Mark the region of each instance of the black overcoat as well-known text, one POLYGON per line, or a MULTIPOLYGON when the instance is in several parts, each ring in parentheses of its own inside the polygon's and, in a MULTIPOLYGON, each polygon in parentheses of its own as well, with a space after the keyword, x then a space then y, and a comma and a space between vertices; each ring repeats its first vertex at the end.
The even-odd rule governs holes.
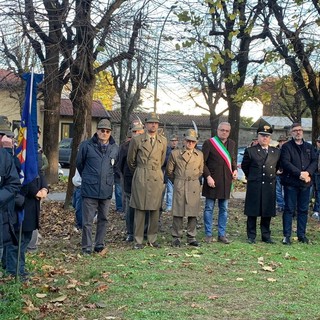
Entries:
POLYGON ((22 226, 22 232, 30 232, 40 228, 39 224, 40 214, 40 201, 36 197, 36 193, 43 188, 48 189, 48 185, 44 175, 40 172, 38 177, 31 182, 21 187, 21 194, 25 197, 24 206, 24 218, 22 226))
MULTIPOLYGON (((202 191, 202 195, 207 198, 214 199, 229 199, 230 195, 233 177, 231 172, 225 161, 211 143, 209 139, 204 142, 202 149, 203 154, 204 158, 204 167, 203 172, 204 182, 202 191), (214 179, 216 187, 214 188, 209 187, 206 178, 210 175, 214 179)), ((236 159, 235 144, 234 140, 228 139, 224 145, 230 154, 232 161, 231 163, 232 167, 232 171, 237 169, 236 159)))
POLYGON ((247 182, 247 188, 244 213, 248 216, 256 216, 271 217, 276 215, 276 171, 278 170, 280 157, 280 150, 277 148, 269 146, 267 155, 259 144, 248 148, 245 151, 241 167, 246 176, 247 182))

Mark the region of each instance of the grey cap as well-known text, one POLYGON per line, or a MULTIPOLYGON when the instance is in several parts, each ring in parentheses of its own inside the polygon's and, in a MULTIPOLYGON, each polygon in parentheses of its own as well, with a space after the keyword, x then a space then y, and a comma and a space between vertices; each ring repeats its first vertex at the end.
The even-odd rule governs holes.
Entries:
POLYGON ((154 122, 159 123, 160 121, 159 122, 159 117, 155 112, 151 112, 151 114, 150 112, 145 120, 146 123, 152 123, 154 122))
POLYGON ((134 120, 132 123, 132 126, 131 131, 134 132, 132 131, 137 131, 144 130, 144 127, 142 123, 140 123, 142 122, 138 120, 134 120))
POLYGON ((283 141, 287 141, 288 139, 288 137, 284 135, 280 135, 277 141, 279 142, 283 141))
POLYGON ((100 120, 97 126, 97 129, 107 129, 112 130, 111 126, 111 122, 107 119, 103 119, 101 120, 100 120))
POLYGON ((198 136, 195 130, 193 129, 188 129, 184 135, 185 136, 185 140, 196 141, 198 141, 198 136))
POLYGON ((174 134, 173 133, 170 137, 170 141, 178 141, 179 139, 178 135, 174 134))
POLYGON ((10 129, 7 124, 3 123, 1 123, 0 126, 0 133, 1 135, 5 135, 9 137, 13 137, 14 135, 14 134, 10 129))

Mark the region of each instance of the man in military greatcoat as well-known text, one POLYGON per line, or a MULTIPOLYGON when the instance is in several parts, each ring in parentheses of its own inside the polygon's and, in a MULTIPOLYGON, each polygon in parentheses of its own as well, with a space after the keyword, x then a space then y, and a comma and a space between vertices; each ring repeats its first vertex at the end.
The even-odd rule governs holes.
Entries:
POLYGON ((135 215, 134 219, 135 223, 134 234, 135 242, 134 249, 143 249, 144 228, 146 211, 150 211, 149 218, 149 223, 147 233, 148 244, 153 247, 159 247, 157 240, 159 213, 159 208, 161 207, 162 195, 165 187, 164 180, 164 175, 161 168, 165 160, 167 144, 166 138, 162 135, 158 134, 159 120, 157 114, 153 112, 148 115, 145 125, 146 132, 134 138, 130 141, 127 159, 128 166, 133 173, 132 188, 131 193, 130 206, 135 209, 135 215))
POLYGON ((249 244, 254 244, 256 241, 256 228, 257 218, 261 216, 260 226, 262 241, 270 244, 274 243, 271 237, 270 224, 271 220, 276 214, 276 173, 279 167, 280 151, 278 148, 269 146, 273 130, 269 125, 264 125, 259 127, 257 131, 258 137, 258 144, 252 147, 248 147, 245 151, 241 167, 247 179, 247 189, 245 201, 245 207, 244 212, 247 217, 247 235, 249 244))
POLYGON ((197 219, 200 209, 200 194, 201 190, 199 178, 202 174, 203 170, 203 155, 201 151, 195 148, 198 141, 197 132, 192 129, 188 129, 185 135, 185 143, 183 149, 175 149, 170 154, 166 169, 167 174, 170 180, 174 181, 173 200, 173 209, 172 207, 173 217, 172 234, 173 238, 172 245, 179 248, 181 244, 181 238, 183 234, 183 218, 187 216, 187 241, 190 246, 200 246, 196 239, 196 229, 197 219))

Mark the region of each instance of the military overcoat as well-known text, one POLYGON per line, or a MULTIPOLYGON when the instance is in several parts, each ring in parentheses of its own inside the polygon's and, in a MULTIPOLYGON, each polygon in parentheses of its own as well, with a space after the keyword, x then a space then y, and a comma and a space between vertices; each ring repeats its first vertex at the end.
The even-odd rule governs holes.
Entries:
POLYGON ((271 217, 276 215, 276 172, 279 166, 280 150, 277 148, 269 146, 267 155, 259 144, 248 148, 245 151, 241 167, 246 176, 247 182, 247 187, 244 213, 248 216, 254 216, 271 217))
POLYGON ((174 216, 183 217, 183 216, 190 217, 195 217, 199 215, 200 209, 200 198, 201 188, 199 178, 203 172, 203 153, 199 150, 196 149, 192 152, 184 148, 180 150, 178 149, 171 152, 167 165, 166 170, 168 177, 174 181, 173 198, 173 204, 172 211, 174 216))
POLYGON ((167 140, 164 136, 157 134, 153 146, 151 145, 148 134, 144 133, 131 139, 127 157, 127 162, 130 169, 133 173, 132 185, 130 203, 130 207, 142 210, 157 210, 161 207, 162 195, 165 185, 163 172, 161 168, 165 160, 167 144, 167 140))

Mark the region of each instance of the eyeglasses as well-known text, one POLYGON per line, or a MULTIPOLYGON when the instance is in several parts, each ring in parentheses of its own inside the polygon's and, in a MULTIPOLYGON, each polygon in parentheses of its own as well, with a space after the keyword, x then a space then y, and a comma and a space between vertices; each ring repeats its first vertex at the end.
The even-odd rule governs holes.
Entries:
POLYGON ((294 133, 301 132, 303 132, 303 129, 296 129, 291 131, 294 133))
POLYGON ((229 132, 231 131, 227 129, 218 129, 219 131, 228 133, 229 132))
POLYGON ((185 141, 188 143, 196 143, 196 141, 188 140, 185 141))
POLYGON ((111 131, 112 130, 106 129, 99 129, 101 133, 105 133, 109 134, 111 131))

